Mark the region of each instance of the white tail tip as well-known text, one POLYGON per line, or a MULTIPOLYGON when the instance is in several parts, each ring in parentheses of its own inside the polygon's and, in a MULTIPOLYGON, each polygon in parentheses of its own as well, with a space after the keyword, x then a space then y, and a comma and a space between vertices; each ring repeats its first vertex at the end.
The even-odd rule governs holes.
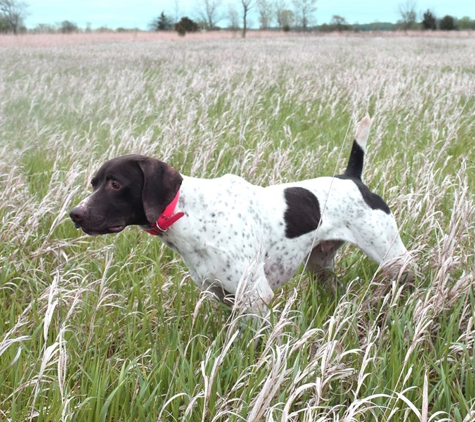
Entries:
POLYGON ((371 126, 371 120, 369 116, 370 115, 366 115, 359 123, 357 127, 355 136, 355 140, 360 146, 360 147, 364 149, 368 138, 371 126))

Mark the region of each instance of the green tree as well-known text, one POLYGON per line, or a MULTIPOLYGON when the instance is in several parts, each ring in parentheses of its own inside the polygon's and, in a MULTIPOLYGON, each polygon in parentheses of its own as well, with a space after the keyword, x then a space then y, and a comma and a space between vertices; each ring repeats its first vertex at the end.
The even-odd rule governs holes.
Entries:
POLYGON ((475 21, 470 18, 471 17, 465 16, 458 20, 458 28, 462 30, 471 30, 475 29, 475 21))
POLYGON ((175 24, 175 29, 180 35, 184 35, 188 32, 196 32, 200 29, 199 28, 198 24, 189 18, 187 17, 182 17, 180 21, 175 24))
POLYGON ((333 15, 333 16, 330 22, 330 26, 331 30, 335 30, 339 32, 346 31, 350 30, 350 26, 348 23, 345 18, 339 15, 333 15))
POLYGON ((433 12, 428 9, 423 15, 422 24, 423 29, 428 30, 436 30, 437 28, 437 22, 436 17, 433 12))
POLYGON ((174 26, 170 18, 162 11, 160 15, 153 20, 152 21, 149 25, 149 28, 154 31, 165 31, 170 29, 174 26))
POLYGON ((78 28, 77 24, 67 20, 66 20, 62 22, 61 23, 60 29, 61 33, 69 33, 78 32, 78 28))
POLYGON ((9 24, 2 14, 0 14, 0 33, 8 33, 11 29, 9 24))
POLYGON ((449 15, 446 15, 440 20, 439 25, 440 30, 450 31, 451 30, 455 30, 457 29, 456 22, 454 17, 449 15))

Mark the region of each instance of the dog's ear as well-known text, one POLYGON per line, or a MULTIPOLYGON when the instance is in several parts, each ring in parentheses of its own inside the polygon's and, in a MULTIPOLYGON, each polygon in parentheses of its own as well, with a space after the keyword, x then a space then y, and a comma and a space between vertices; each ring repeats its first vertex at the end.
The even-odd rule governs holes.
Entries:
POLYGON ((143 173, 144 179, 144 183, 142 193, 142 201, 146 217, 149 223, 154 223, 169 204, 171 203, 180 187, 183 179, 179 172, 172 167, 165 163, 151 158, 145 158, 139 161, 139 165, 143 173))

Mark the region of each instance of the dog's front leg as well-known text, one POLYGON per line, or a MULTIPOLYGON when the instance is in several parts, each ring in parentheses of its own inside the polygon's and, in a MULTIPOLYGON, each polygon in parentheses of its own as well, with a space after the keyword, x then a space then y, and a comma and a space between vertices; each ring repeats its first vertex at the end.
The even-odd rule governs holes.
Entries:
POLYGON ((238 330, 242 333, 251 331, 254 345, 255 349, 263 342, 263 336, 269 335, 270 323, 270 307, 274 294, 265 275, 262 264, 260 269, 252 274, 247 273, 241 278, 234 298, 233 313, 236 318, 237 326, 238 330))

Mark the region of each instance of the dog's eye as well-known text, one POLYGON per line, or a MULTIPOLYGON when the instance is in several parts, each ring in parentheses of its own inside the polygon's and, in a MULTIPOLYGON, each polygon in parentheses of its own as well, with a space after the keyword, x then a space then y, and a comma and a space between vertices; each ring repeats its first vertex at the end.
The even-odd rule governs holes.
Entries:
POLYGON ((110 185, 113 190, 118 190, 122 187, 121 186, 119 183, 115 181, 111 181, 110 185))

